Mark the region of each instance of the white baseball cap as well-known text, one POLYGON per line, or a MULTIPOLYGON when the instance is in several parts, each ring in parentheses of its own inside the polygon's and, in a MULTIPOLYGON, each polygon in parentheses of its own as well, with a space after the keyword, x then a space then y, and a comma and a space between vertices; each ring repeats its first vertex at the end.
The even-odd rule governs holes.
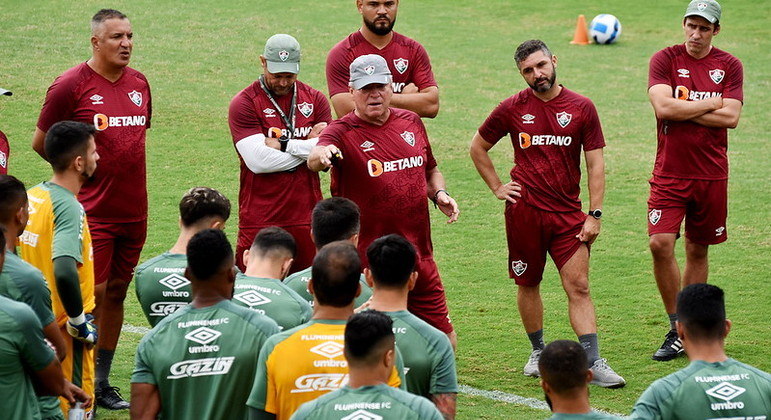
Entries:
POLYGON ((375 54, 369 54, 357 57, 350 65, 350 81, 352 88, 358 90, 370 84, 387 84, 392 82, 392 75, 385 60, 382 56, 375 54))

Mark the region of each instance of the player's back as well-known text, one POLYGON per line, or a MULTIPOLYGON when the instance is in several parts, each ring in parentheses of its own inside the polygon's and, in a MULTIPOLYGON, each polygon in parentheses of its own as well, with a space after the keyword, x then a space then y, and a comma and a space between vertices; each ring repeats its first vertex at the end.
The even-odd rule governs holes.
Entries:
MULTIPOLYGON (((313 297, 308 290, 308 284, 311 277, 312 267, 309 267, 301 271, 296 272, 284 279, 284 284, 291 289, 309 303, 312 308, 314 304, 313 297)), ((361 292, 359 296, 354 299, 354 309, 362 305, 368 301, 372 295, 372 290, 366 282, 364 275, 362 274, 360 278, 361 292)))
POLYGON ((268 337, 278 332, 278 326, 269 318, 236 305, 227 299, 214 305, 198 309, 189 304, 165 319, 143 338, 137 351, 136 367, 132 376, 132 383, 151 383, 157 386, 161 400, 163 418, 186 419, 218 419, 245 418, 246 410, 245 403, 254 380, 259 350, 268 337))
POLYGON ((184 272, 187 265, 187 257, 183 254, 174 254, 166 252, 143 263, 136 268, 134 281, 136 294, 146 318, 151 326, 155 326, 163 319, 189 303, 192 299, 190 281, 184 277, 184 272))
POLYGON ((287 330, 308 322, 312 315, 312 310, 307 301, 278 279, 258 278, 239 273, 236 278, 233 298, 233 302, 271 318, 278 324, 281 330, 287 330))

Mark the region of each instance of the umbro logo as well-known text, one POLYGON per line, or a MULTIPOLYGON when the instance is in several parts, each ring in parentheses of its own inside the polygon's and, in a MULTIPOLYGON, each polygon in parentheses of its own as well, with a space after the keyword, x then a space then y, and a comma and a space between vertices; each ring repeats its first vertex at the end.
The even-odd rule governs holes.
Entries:
POLYGON ((234 296, 233 298, 249 306, 249 307, 253 307, 262 305, 267 304, 272 302, 270 299, 259 293, 253 290, 248 290, 234 296))
POLYGON ((715 236, 722 236, 725 230, 725 228, 723 225, 715 230, 715 236))
POLYGON ((365 410, 361 409, 354 412, 349 415, 342 418, 339 420, 382 420, 383 418, 382 416, 374 414, 365 410))
POLYGON ((310 349, 311 352, 331 359, 338 357, 343 355, 343 344, 336 341, 328 341, 314 347, 310 349))
POLYGON ((206 327, 201 327, 192 331, 185 335, 185 339, 198 343, 203 345, 208 344, 220 337, 222 333, 216 330, 206 327))
POLYGON ((526 114, 521 116, 523 125, 524 124, 534 124, 534 122, 535 116, 531 114, 526 114))
POLYGON ((729 401, 744 393, 746 389, 732 384, 728 382, 723 382, 708 390, 704 391, 709 395, 721 399, 725 401, 729 401))
POLYGON ((374 143, 370 141, 365 141, 359 146, 362 148, 363 152, 367 152, 374 151, 374 143))
POLYGON ((102 101, 103 97, 97 94, 93 94, 89 99, 91 100, 93 105, 99 105, 105 103, 102 101))
POLYGON ((690 78, 690 73, 688 69, 682 69, 682 68, 677 70, 678 74, 679 77, 686 78, 690 78))
POLYGON ((190 281, 184 277, 178 274, 174 273, 167 276, 160 280, 159 283, 163 285, 172 290, 176 290, 190 284, 190 281))
POLYGON ((264 113, 266 117, 274 117, 276 116, 276 112, 274 109, 270 108, 265 108, 264 110, 263 108, 263 113, 264 113))

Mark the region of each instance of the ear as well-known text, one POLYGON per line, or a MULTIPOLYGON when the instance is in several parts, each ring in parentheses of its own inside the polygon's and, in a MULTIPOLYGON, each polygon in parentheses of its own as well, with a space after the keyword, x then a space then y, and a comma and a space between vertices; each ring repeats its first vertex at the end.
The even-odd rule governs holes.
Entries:
POLYGON ((732 326, 732 322, 728 319, 726 319, 725 322, 724 338, 729 334, 732 326))
POLYGON ((264 72, 267 72, 267 66, 265 57, 262 55, 259 56, 261 66, 264 72))
POLYGON ((92 35, 90 39, 90 43, 91 43, 93 49, 98 49, 98 47, 99 39, 94 35, 92 35))
POLYGON ((360 236, 359 233, 357 233, 352 236, 351 236, 349 240, 356 246, 358 246, 360 236))
POLYGON ((312 295, 315 295, 314 291, 313 282, 313 278, 309 279, 307 287, 308 292, 312 295))
POLYGON ((370 288, 374 288, 374 279, 371 271, 369 268, 365 268, 364 271, 366 282, 370 287, 370 288))
POLYGON ((556 68, 558 60, 557 61, 557 57, 556 55, 552 55, 552 62, 554 67, 556 68))
POLYGON ((714 31, 713 32, 713 36, 718 34, 720 31, 721 27, 719 25, 715 25, 714 31))
POLYGON ((543 378, 540 378, 539 381, 541 387, 545 394, 549 394, 550 392, 550 388, 548 384, 543 378))
POLYGON ((210 228, 214 229, 223 230, 225 229, 225 221, 221 219, 217 218, 216 218, 210 223, 210 228))
POLYGON ((676 329, 678 336, 681 340, 683 340, 685 336, 685 331, 682 323, 679 320, 675 322, 676 329))
POLYGON ((281 278, 284 279, 288 274, 293 263, 294 259, 292 258, 288 258, 282 263, 281 270, 281 278))
POLYGON ((384 353, 383 362, 385 367, 389 369, 391 369, 393 365, 394 367, 395 361, 395 356, 396 354, 394 349, 389 349, 384 353))
POLYGON ((594 376, 592 371, 591 369, 587 369, 586 377, 586 381, 587 385, 592 381, 594 376))
POLYGON ((311 240, 314 244, 315 246, 315 239, 313 233, 313 228, 311 228, 310 231, 310 236, 311 240))
POLYGON ((411 291, 413 290, 416 284, 419 275, 417 271, 413 271, 410 275, 407 284, 408 290, 411 291))
POLYGON ((85 167, 85 160, 83 156, 79 155, 80 156, 76 156, 72 163, 72 165, 77 172, 81 173, 85 167))
POLYGON ((247 266, 249 262, 250 251, 249 247, 248 249, 244 250, 242 258, 244 266, 245 267, 247 266))
POLYGON ((364 0, 355 0, 355 2, 357 9, 360 12, 358 13, 362 13, 363 1, 364 0))

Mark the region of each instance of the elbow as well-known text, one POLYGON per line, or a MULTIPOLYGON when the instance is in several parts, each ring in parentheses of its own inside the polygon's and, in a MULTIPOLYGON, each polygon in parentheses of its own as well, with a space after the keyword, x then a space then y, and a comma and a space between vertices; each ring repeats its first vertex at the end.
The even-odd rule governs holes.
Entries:
POLYGON ((738 126, 739 122, 739 115, 735 115, 730 117, 727 123, 727 128, 731 129, 735 129, 738 126))
POLYGON ((423 114, 422 116, 426 118, 435 118, 438 114, 439 110, 439 106, 438 102, 434 104, 432 104, 425 109, 423 114))

